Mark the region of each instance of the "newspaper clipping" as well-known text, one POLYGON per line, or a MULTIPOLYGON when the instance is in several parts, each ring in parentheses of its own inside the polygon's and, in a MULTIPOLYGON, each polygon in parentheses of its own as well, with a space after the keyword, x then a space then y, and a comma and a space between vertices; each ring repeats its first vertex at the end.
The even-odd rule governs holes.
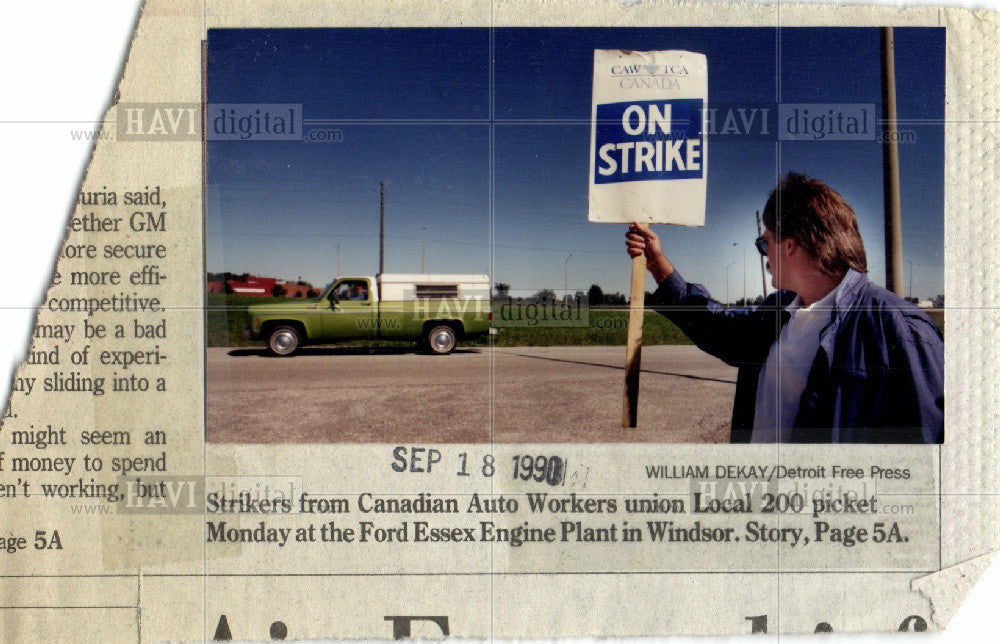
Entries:
POLYGON ((925 631, 942 630, 991 561, 998 542, 995 410, 996 238, 997 15, 963 9, 602 2, 597 0, 316 3, 237 0, 147 0, 140 8, 108 109, 85 139, 92 150, 27 336, 7 338, 20 352, 0 426, 3 579, 0 632, 7 641, 153 641, 459 638, 524 639, 925 631))

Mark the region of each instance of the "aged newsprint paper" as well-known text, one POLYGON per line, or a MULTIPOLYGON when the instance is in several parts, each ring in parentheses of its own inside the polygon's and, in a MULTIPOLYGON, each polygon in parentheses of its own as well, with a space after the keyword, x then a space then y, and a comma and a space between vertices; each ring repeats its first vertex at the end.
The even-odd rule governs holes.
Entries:
POLYGON ((173 641, 443 637, 518 639, 940 631, 993 561, 998 542, 995 422, 997 16, 960 8, 573 1, 331 3, 149 0, 106 32, 91 28, 73 4, 14 23, 35 45, 3 51, 13 86, 0 126, 17 151, 4 160, 4 191, 15 203, 3 221, 4 250, 45 275, 42 293, 4 297, 5 351, 16 357, 0 430, 1 637, 5 641, 173 641), (703 227, 631 228, 647 265, 635 428, 621 426, 630 276, 624 224, 587 223, 588 183, 670 181, 695 177, 708 184, 703 227), (843 269, 827 289, 824 275, 803 276, 825 247, 795 224, 803 211, 834 227, 843 212, 868 264, 843 269), (64 91, 44 100, 27 90, 51 49, 64 67, 91 55, 87 41, 45 23, 71 23, 112 47, 103 78, 51 78, 64 91), (681 90, 689 73, 680 51, 707 59, 708 100, 649 99, 657 89, 681 90), (69 139, 87 161, 56 183, 57 139, 69 139), (591 92, 598 72, 642 98, 599 102, 591 92), (595 67, 595 51, 651 52, 646 63, 595 67), (25 251, 10 240, 35 235, 42 217, 55 222, 41 251, 25 251), (75 105, 80 82, 101 85, 91 112, 75 105), (760 329, 740 321, 776 320, 757 359, 760 329), (899 203, 899 252, 885 220, 899 203), (820 316, 805 358, 793 352, 820 316), (44 181, 21 183, 32 165, 44 181))

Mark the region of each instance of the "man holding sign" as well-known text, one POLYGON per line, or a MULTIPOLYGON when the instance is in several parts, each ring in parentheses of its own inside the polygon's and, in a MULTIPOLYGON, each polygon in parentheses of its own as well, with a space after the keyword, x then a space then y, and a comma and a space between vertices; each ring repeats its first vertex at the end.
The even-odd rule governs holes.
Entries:
POLYGON ((772 192, 762 213, 766 232, 756 241, 777 290, 760 307, 729 309, 714 301, 701 285, 686 282, 664 255, 659 238, 645 224, 633 222, 625 239, 630 257, 642 259, 659 286, 652 302, 702 349, 739 369, 732 421, 731 442, 874 443, 940 443, 943 439, 943 338, 935 323, 917 307, 868 281, 865 251, 851 205, 821 181, 791 173, 772 192))

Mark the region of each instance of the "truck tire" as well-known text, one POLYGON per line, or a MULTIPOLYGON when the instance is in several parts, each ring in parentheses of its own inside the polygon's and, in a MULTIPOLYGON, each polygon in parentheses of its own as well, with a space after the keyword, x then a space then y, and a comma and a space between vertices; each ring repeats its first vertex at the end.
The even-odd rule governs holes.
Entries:
POLYGON ((445 325, 438 325, 430 329, 427 334, 425 342, 427 347, 432 353, 442 355, 450 353, 455 347, 457 343, 457 337, 455 331, 451 326, 445 325))
POLYGON ((300 333, 294 326, 288 325, 284 325, 273 328, 268 336, 267 345, 269 350, 273 355, 280 356, 291 356, 301 345, 301 337, 300 333))

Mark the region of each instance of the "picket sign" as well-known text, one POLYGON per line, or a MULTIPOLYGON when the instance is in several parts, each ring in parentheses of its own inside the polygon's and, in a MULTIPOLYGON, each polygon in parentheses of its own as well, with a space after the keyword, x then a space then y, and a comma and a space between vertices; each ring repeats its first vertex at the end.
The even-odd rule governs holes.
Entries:
MULTIPOLYGON (((642 52, 619 50, 594 50, 588 221, 614 223, 641 222, 704 226, 707 166, 707 143, 703 126, 703 112, 707 102, 707 60, 703 54, 676 50, 642 52)), ((622 427, 636 427, 645 285, 645 258, 640 256, 632 264, 625 384, 623 399, 622 427)))

